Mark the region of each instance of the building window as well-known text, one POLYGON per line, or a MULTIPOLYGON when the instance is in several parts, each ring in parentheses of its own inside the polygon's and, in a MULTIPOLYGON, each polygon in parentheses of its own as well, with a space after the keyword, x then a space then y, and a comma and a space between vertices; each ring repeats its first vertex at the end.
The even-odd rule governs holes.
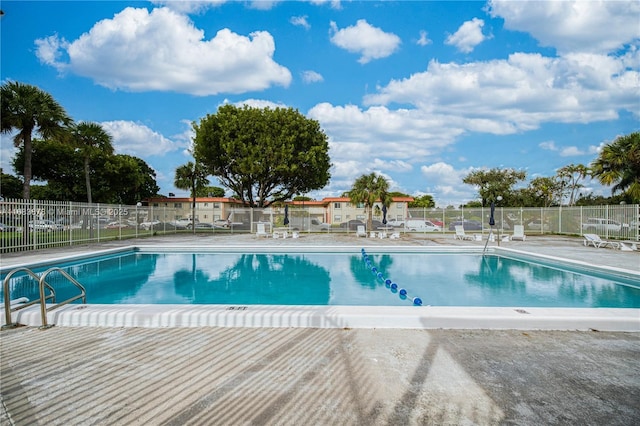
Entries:
POLYGON ((174 203, 174 208, 182 208, 182 203, 174 203))
POLYGON ((214 203, 213 206, 213 208, 220 208, 220 204, 218 203, 214 203))
POLYGON ((364 203, 357 203, 357 206, 355 207, 359 208, 363 208, 365 207, 364 203))
POLYGON ((402 209, 403 207, 403 203, 399 202, 397 203, 396 204, 396 208, 398 209, 402 209))
POLYGON ((359 220, 365 220, 365 216, 363 215, 356 215, 356 219, 359 220))
POLYGON ((335 203, 334 204, 334 209, 340 209, 341 207, 341 203, 337 202, 335 203))
POLYGON ((204 203, 203 206, 203 207, 207 207, 208 205, 208 203, 204 203))
POLYGON ((153 207, 159 207, 159 204, 157 203, 153 203, 153 207))
POLYGON ((341 220, 341 215, 334 215, 334 223, 338 223, 341 222, 342 218, 341 220))

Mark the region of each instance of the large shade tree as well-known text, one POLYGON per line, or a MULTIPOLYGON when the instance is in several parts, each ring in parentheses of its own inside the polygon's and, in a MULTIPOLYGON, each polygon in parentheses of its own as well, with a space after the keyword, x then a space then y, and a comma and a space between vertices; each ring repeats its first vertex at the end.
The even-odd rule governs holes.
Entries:
POLYGON ((91 178, 91 173, 90 162, 92 158, 98 155, 109 155, 113 154, 114 150, 111 136, 97 123, 85 122, 81 122, 71 128, 70 134, 72 138, 71 143, 76 148, 83 159, 83 165, 85 180, 87 199, 87 203, 92 203, 91 178))
POLYGON ((603 184, 608 185, 612 185, 612 194, 621 193, 626 193, 632 203, 640 203, 640 132, 634 132, 628 135, 618 137, 611 143, 604 146, 597 159, 592 162, 591 167, 591 174, 603 184))
POLYGON ((463 178, 463 182, 477 187, 479 195, 482 201, 482 205, 485 206, 496 200, 500 197, 504 200, 503 205, 511 205, 513 201, 514 185, 518 182, 526 179, 526 172, 512 169, 502 169, 495 168, 487 170, 482 169, 473 171, 463 178))
POLYGON ((13 81, 9 81, 1 86, 1 133, 10 133, 17 131, 13 138, 15 146, 24 146, 23 193, 23 199, 30 199, 30 187, 32 176, 31 154, 32 150, 32 139, 34 130, 44 138, 50 138, 60 136, 66 131, 66 126, 72 125, 72 120, 61 105, 48 93, 35 86, 13 81))
POLYGON ((364 205, 365 211, 368 215, 367 224, 367 229, 372 230, 373 212, 374 207, 377 201, 387 208, 391 203, 392 199, 388 192, 389 184, 387 180, 382 176, 372 173, 367 175, 363 175, 356 179, 351 189, 346 194, 350 199, 351 203, 364 205))
MULTIPOLYGON (((157 184, 155 171, 140 158, 122 154, 110 155, 103 153, 97 153, 91 158, 90 167, 90 173, 94 182, 100 182, 92 190, 92 202, 134 205, 139 201, 157 195, 159 188, 157 184)), ((32 198, 43 199, 73 201, 85 201, 87 197, 84 179, 84 160, 71 144, 62 144, 53 140, 44 140, 34 139, 33 144, 32 160, 33 166, 33 177, 38 180, 47 181, 46 188, 42 188, 37 193, 33 192, 32 198)), ((20 148, 16 154, 12 163, 15 171, 19 175, 24 163, 24 149, 20 148)))
POLYGON ((297 194, 301 194, 324 187, 330 179, 330 159, 328 153, 328 139, 317 121, 307 118, 292 108, 255 108, 247 106, 241 108, 231 105, 224 105, 214 114, 210 114, 193 125, 194 133, 194 156, 197 162, 206 167, 210 175, 217 177, 220 183, 247 205, 265 207, 273 203, 286 200, 297 194))

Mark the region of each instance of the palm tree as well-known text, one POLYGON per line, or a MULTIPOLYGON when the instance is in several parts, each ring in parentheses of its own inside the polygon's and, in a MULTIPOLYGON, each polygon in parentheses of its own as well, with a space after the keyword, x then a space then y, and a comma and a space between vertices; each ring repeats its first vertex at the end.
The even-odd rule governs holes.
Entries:
POLYGON ((190 162, 181 166, 176 169, 174 184, 177 189, 190 190, 192 201, 192 213, 191 218, 194 230, 195 232, 195 213, 196 197, 199 190, 209 184, 207 177, 208 173, 197 163, 190 162))
POLYGON ((599 180, 602 184, 609 185, 613 185, 612 190, 612 194, 619 192, 626 193, 633 203, 640 203, 640 132, 634 132, 628 135, 618 137, 611 143, 605 146, 601 151, 598 158, 591 165, 591 175, 599 180))
POLYGON ((372 174, 360 176, 354 183, 351 189, 347 194, 353 204, 363 204, 368 215, 367 227, 368 231, 372 229, 373 213, 373 209, 376 202, 380 202, 383 206, 388 207, 391 202, 391 197, 388 193, 388 189, 389 185, 386 179, 382 176, 371 173, 372 174))
POLYGON ((63 132, 67 126, 72 124, 72 120, 60 104, 49 94, 34 86, 17 82, 9 81, 1 86, 1 133, 10 133, 17 129, 18 133, 13 138, 16 147, 23 145, 24 152, 23 191, 23 199, 30 199, 30 184, 32 176, 32 166, 31 162, 32 152, 32 136, 35 129, 43 138, 53 137, 63 132))
POLYGON ((103 153, 108 155, 112 155, 114 151, 112 143, 112 138, 98 123, 82 122, 71 128, 72 144, 76 146, 77 151, 81 154, 84 160, 84 168, 87 196, 87 202, 92 204, 92 195, 90 179, 90 162, 91 158, 98 154, 103 153))

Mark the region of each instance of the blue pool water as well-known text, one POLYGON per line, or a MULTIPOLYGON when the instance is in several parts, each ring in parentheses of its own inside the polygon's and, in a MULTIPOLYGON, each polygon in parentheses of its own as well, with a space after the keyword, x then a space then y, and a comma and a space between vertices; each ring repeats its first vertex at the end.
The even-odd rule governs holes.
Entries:
MULTIPOLYGON (((132 251, 60 265, 87 288, 87 304, 202 304, 335 305, 408 306, 416 296, 421 299, 423 305, 442 306, 462 306, 595 307, 640 308, 640 290, 631 279, 590 275, 583 271, 567 269, 498 255, 418 253, 367 254, 369 263, 362 253, 155 253, 132 251), (398 284, 396 291, 391 290, 390 282, 398 284), (407 291, 407 297, 400 296, 401 288, 407 291)), ((26 296, 32 299, 38 298, 34 281, 18 275, 12 281, 11 297, 26 296)), ((57 299, 62 300, 78 293, 71 285, 53 273, 48 280, 57 290, 57 299)))

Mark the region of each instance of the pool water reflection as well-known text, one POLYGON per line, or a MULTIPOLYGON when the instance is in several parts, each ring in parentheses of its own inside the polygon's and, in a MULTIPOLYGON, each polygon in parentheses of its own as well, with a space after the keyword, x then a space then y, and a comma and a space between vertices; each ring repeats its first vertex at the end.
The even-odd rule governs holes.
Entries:
MULTIPOLYGON (((640 308, 640 289, 612 280, 498 255, 415 253, 369 254, 370 261, 383 276, 384 280, 372 272, 360 253, 155 253, 133 251, 126 253, 61 265, 87 288, 87 302, 93 304, 188 304, 345 305, 394 306, 411 305, 411 297, 420 297, 424 305, 445 306, 609 307, 640 308), (404 299, 384 285, 387 278, 408 292, 408 297, 404 299)), ((59 301, 76 293, 64 280, 53 277, 49 280, 56 288, 59 301)), ((28 288, 24 277, 16 277, 10 285, 28 288)), ((38 298, 33 293, 29 298, 38 298)))

